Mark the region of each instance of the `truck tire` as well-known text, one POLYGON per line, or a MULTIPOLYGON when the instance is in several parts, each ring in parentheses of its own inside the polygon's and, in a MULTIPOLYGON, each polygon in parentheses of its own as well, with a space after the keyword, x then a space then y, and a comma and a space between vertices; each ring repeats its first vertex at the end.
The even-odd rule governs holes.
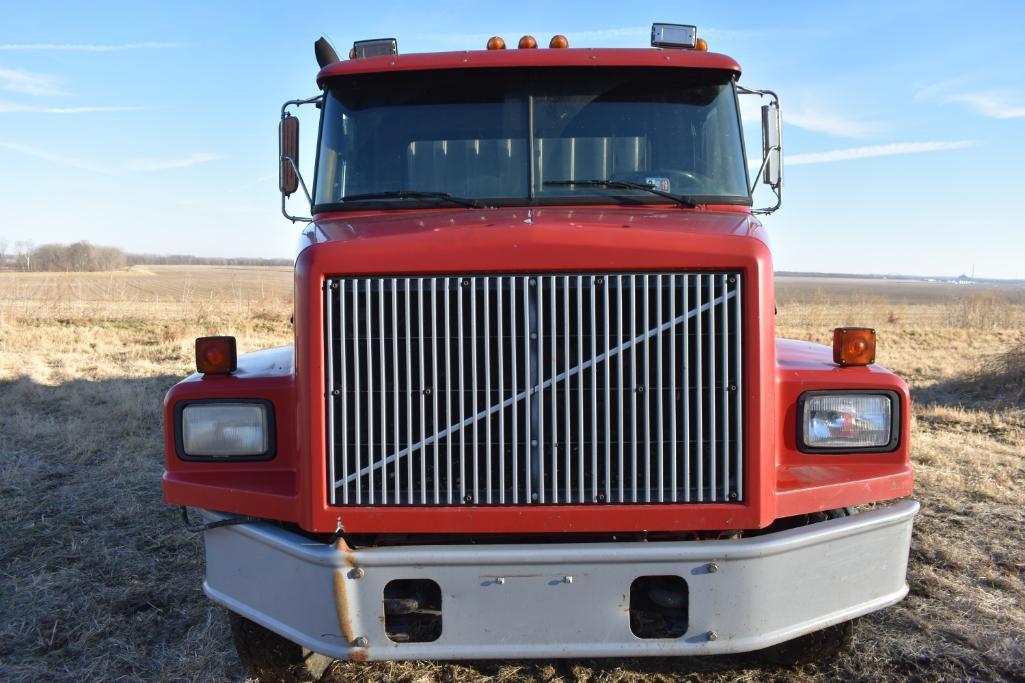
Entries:
POLYGON ((293 683, 298 682, 319 681, 333 661, 330 657, 308 650, 262 626, 233 612, 228 612, 233 639, 239 658, 250 677, 255 681, 293 683))
MULTIPOLYGON (((845 649, 849 647, 853 639, 856 620, 851 620, 822 629, 767 648, 758 653, 761 658, 770 664, 778 666, 795 666, 832 659, 845 649)), ((842 508, 813 514, 798 516, 787 520, 786 528, 794 528, 828 520, 851 516, 855 512, 850 509, 842 508)))

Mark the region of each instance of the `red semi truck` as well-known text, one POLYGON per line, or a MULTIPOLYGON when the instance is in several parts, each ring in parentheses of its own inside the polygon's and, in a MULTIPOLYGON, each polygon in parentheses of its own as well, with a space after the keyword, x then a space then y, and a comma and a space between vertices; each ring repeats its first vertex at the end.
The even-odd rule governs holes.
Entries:
POLYGON ((484 50, 400 56, 394 39, 357 42, 345 61, 322 39, 316 43, 320 95, 285 103, 279 133, 282 212, 305 223, 295 265, 294 346, 236 356, 233 338, 197 339, 197 371, 167 394, 165 496, 206 539, 206 595, 230 610, 237 649, 252 673, 273 678, 318 676, 333 658, 355 660, 594 657, 709 654, 762 650, 774 661, 800 661, 833 653, 851 637, 853 619, 903 599, 913 516, 908 390, 902 379, 874 364, 874 331, 839 327, 832 347, 775 338, 773 273, 768 237, 756 215, 778 209, 782 186, 779 103, 773 92, 745 89, 735 60, 712 52, 691 26, 655 24, 650 48, 574 49, 559 35, 544 49, 526 35, 513 50, 495 36, 484 50), (309 187, 300 173, 298 120, 292 109, 313 103, 320 114, 315 174, 309 187), (762 100, 762 163, 748 166, 738 101, 745 95, 762 100), (301 187, 311 205, 310 218, 291 216, 286 199, 301 187), (760 180, 775 205, 755 210, 752 198, 760 180))

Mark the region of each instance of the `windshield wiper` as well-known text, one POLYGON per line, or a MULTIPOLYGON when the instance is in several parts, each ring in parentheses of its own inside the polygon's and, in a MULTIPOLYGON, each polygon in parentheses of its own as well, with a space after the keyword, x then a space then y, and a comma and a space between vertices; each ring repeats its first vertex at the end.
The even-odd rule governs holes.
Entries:
POLYGON ((403 190, 386 191, 343 196, 341 202, 384 199, 436 199, 472 208, 486 208, 484 204, 477 200, 459 197, 445 192, 439 192, 403 190))
POLYGON ((599 187, 611 189, 631 189, 645 191, 668 199, 688 208, 695 208, 696 202, 689 197, 660 190, 649 184, 609 179, 607 180, 563 180, 545 181, 542 185, 561 186, 582 186, 599 187))

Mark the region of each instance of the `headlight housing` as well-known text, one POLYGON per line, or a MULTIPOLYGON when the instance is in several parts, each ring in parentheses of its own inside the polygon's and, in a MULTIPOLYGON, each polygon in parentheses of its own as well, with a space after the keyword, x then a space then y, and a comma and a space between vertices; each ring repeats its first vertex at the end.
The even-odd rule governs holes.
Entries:
POLYGON ((273 407, 268 401, 250 399, 226 399, 218 400, 186 401, 176 407, 176 449, 179 456, 186 460, 260 460, 273 458, 275 445, 273 407))
POLYGON ((898 444, 900 429, 900 398, 895 391, 852 390, 848 391, 821 391, 807 392, 800 397, 798 409, 798 443, 801 451, 811 453, 860 453, 883 452, 895 450, 898 444))

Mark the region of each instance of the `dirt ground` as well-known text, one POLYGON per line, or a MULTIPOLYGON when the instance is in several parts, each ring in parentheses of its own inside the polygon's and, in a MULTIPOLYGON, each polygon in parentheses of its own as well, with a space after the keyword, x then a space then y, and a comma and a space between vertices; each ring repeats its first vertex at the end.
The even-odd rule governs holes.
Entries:
MULTIPOLYGON (((145 268, 113 275, 0 275, 0 681, 160 680, 245 680, 230 641, 225 613, 202 596, 202 541, 183 529, 177 511, 161 501, 162 448, 160 410, 163 393, 192 368, 192 339, 201 334, 236 334, 242 352, 291 342, 289 269, 145 268)), ((328 675, 332 681, 746 681, 863 679, 963 680, 1025 680, 1025 350, 1025 304, 1025 289, 944 287, 942 295, 926 286, 871 288, 781 278, 778 289, 778 335, 826 342, 836 324, 865 324, 879 329, 879 361, 911 382, 914 401, 912 448, 922 512, 916 523, 909 571, 910 595, 901 605, 862 618, 853 650, 833 662, 794 669, 762 669, 752 657, 461 663, 335 664, 328 675)))

